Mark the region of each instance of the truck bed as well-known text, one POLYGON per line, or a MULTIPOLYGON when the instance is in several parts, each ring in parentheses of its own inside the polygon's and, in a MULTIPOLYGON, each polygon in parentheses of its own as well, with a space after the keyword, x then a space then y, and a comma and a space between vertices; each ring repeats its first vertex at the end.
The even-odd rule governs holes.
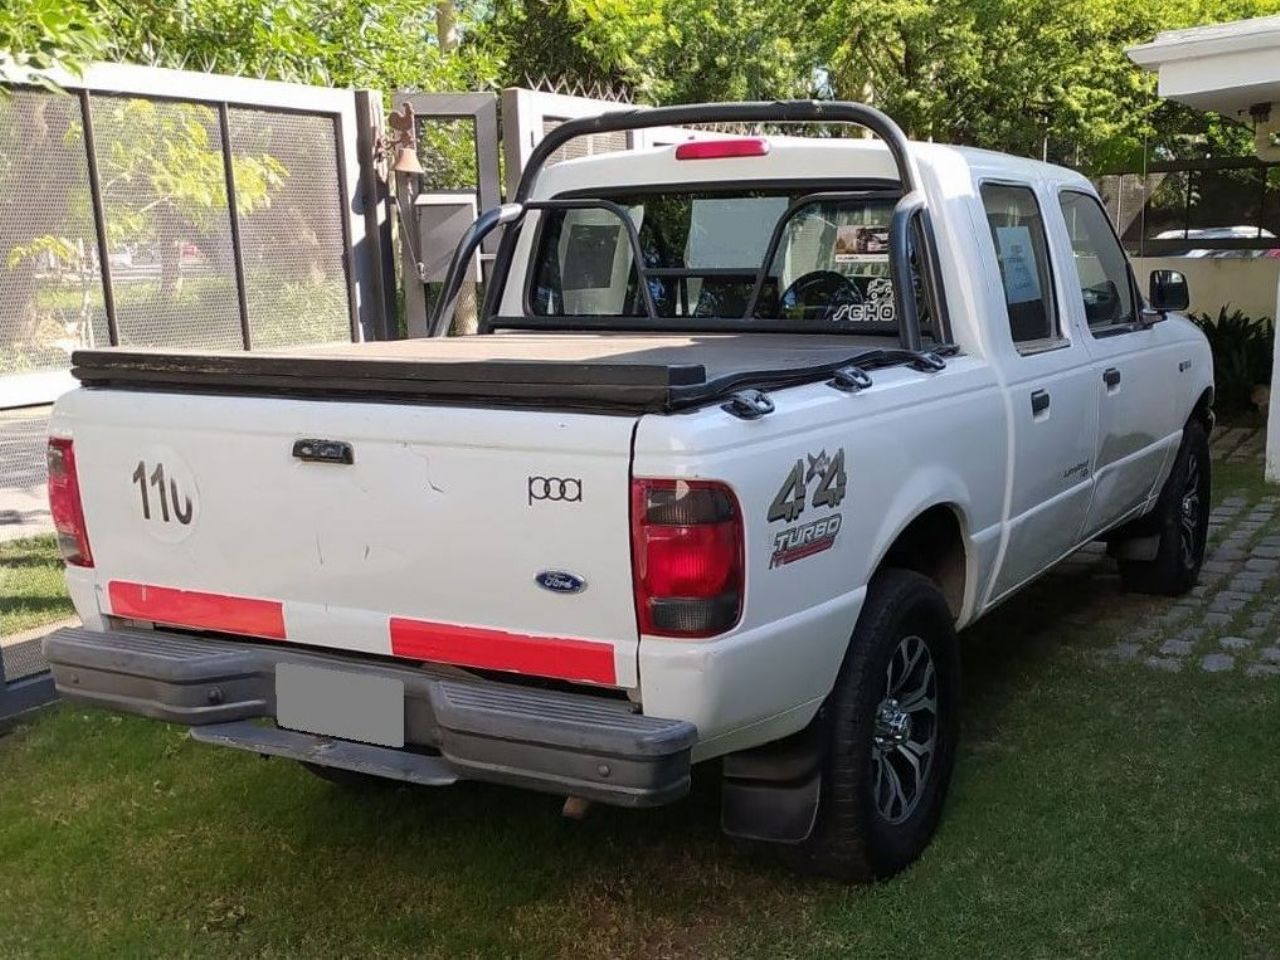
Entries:
POLYGON ((82 350, 72 354, 73 373, 85 386, 188 392, 297 396, 333 399, 539 407, 620 414, 677 411, 711 403, 739 389, 779 387, 821 379, 852 362, 870 366, 899 361, 896 338, 878 336, 748 333, 692 335, 502 333, 461 337, 317 346, 280 352, 224 353, 132 349, 82 350))

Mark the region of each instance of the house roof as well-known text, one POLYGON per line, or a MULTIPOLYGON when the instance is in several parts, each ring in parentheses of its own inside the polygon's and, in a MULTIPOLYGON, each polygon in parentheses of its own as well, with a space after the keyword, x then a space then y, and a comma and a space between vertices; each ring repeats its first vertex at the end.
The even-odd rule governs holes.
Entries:
POLYGON ((1280 104, 1280 15, 1162 32, 1152 42, 1127 49, 1130 59, 1146 70, 1159 73, 1159 94, 1201 110, 1208 110, 1239 118, 1247 118, 1254 104, 1280 104))

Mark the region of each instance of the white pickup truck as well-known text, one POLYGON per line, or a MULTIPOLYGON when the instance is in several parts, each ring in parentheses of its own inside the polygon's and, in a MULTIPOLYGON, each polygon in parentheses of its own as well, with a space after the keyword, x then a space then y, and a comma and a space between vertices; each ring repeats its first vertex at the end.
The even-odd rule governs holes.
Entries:
POLYGON ((1213 381, 1206 339, 1177 312, 1188 304, 1182 276, 1156 272, 1146 302, 1091 185, 1075 172, 993 153, 908 141, 887 116, 860 104, 792 102, 659 108, 567 122, 537 148, 514 201, 481 217, 459 248, 433 329, 445 330, 464 270, 485 232, 505 226, 475 335, 328 347, 284 354, 210 354, 107 350, 76 354, 78 388, 56 404, 49 450, 51 502, 82 627, 57 631, 45 647, 63 697, 189 725, 195 739, 298 760, 331 779, 377 776, 436 785, 472 778, 631 807, 671 803, 687 792, 693 767, 722 778, 724 830, 772 844, 799 868, 850 879, 889 876, 916 858, 935 831, 957 749, 959 683, 956 633, 1088 541, 1106 539, 1130 589, 1178 595, 1196 582, 1206 539, 1213 381), (660 125, 860 123, 880 139, 707 136, 649 150, 546 164, 571 137, 660 125))

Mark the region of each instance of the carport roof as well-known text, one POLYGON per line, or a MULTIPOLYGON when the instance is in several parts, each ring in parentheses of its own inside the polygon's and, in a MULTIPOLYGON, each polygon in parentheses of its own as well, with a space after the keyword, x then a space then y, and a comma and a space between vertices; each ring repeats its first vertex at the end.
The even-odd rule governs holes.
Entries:
POLYGON ((1252 105, 1280 103, 1280 15, 1159 33, 1153 42, 1128 49, 1127 54, 1137 65, 1159 74, 1159 94, 1201 110, 1213 111, 1229 116, 1247 116, 1252 105))

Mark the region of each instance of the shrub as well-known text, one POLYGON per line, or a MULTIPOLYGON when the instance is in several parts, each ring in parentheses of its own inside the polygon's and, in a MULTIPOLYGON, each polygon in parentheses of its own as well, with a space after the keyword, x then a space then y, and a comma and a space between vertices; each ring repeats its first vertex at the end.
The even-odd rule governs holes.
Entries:
POLYGON ((1215 406, 1220 412, 1235 413, 1253 409, 1252 392, 1258 384, 1270 386, 1272 373, 1274 322, 1269 318, 1251 318, 1238 309, 1228 312, 1229 305, 1224 305, 1215 319, 1205 312, 1191 317, 1206 335, 1213 354, 1215 382, 1215 406))

